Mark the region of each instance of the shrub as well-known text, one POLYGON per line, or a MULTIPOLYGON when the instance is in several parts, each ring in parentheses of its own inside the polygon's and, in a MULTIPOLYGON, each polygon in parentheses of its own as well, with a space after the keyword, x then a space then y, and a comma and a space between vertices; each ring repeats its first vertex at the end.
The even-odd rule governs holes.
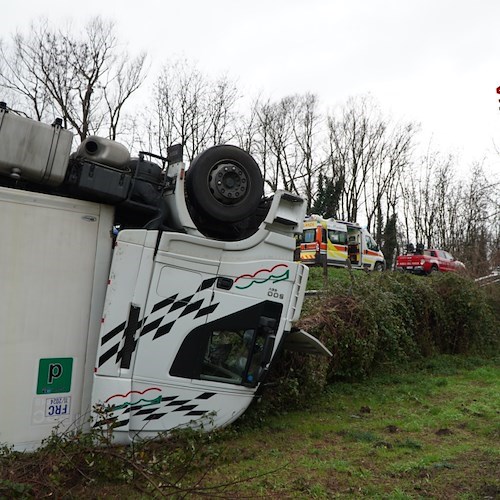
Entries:
POLYGON ((272 394, 266 398, 268 406, 278 410, 307 403, 328 384, 336 380, 359 380, 378 370, 441 353, 454 354, 488 354, 496 351, 500 345, 499 323, 492 307, 499 307, 491 292, 479 287, 469 278, 450 273, 424 277, 398 273, 354 273, 350 280, 346 271, 345 277, 334 281, 324 293, 309 299, 299 326, 320 339, 333 354, 331 358, 286 353, 270 373, 275 385, 270 388, 272 394))
POLYGON ((227 485, 212 485, 206 489, 200 484, 206 469, 221 453, 221 447, 213 445, 225 431, 221 430, 205 433, 190 429, 178 429, 159 439, 136 440, 129 446, 113 446, 112 435, 101 431, 99 427, 93 427, 87 434, 80 430, 60 432, 56 429, 35 452, 27 453, 16 452, 6 447, 0 448, 0 498, 98 498, 94 493, 99 492, 99 499, 107 496, 101 489, 110 486, 121 489, 127 498, 189 497, 207 495, 220 496, 222 491, 227 491, 227 485))

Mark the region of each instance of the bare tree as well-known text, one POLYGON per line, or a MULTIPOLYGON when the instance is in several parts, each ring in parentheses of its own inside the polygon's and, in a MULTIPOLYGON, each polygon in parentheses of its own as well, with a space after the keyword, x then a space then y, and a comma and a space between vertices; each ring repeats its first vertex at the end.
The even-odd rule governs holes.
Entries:
POLYGON ((208 97, 208 115, 210 118, 210 143, 216 145, 231 140, 235 137, 235 114, 233 110, 234 106, 238 99, 238 93, 235 85, 225 74, 214 81, 208 97))
POLYGON ((393 126, 390 121, 384 118, 373 101, 366 97, 350 99, 337 115, 333 114, 328 117, 328 163, 332 178, 343 183, 340 211, 341 218, 353 221, 357 220, 363 206, 369 230, 376 219, 386 218, 376 222, 382 228, 390 214, 394 212, 398 196, 398 184, 401 174, 411 161, 411 153, 416 126, 412 124, 393 126), (382 214, 385 207, 386 215, 382 214))
POLYGON ((482 163, 477 162, 472 165, 470 178, 464 186, 459 221, 459 225, 461 229, 460 248, 457 248, 457 255, 464 259, 469 265, 470 270, 475 274, 486 274, 498 256, 498 233, 500 214, 500 183, 491 180, 484 171, 482 163))
POLYGON ((364 202, 367 224, 367 228, 377 227, 377 243, 381 245, 381 229, 389 222, 389 218, 397 211, 397 206, 400 193, 399 185, 403 173, 408 170, 410 164, 416 127, 413 123, 393 127, 388 123, 383 139, 380 144, 380 152, 373 156, 375 160, 364 185, 364 202))
POLYGON ((249 111, 247 114, 241 114, 236 117, 234 121, 235 138, 239 147, 252 154, 257 154, 257 147, 259 138, 258 115, 259 97, 251 103, 249 111))
POLYGON ((409 243, 414 236, 416 243, 421 243, 428 247, 441 245, 447 246, 448 240, 449 216, 450 218, 448 198, 452 188, 453 172, 453 164, 454 160, 452 156, 444 156, 440 153, 429 149, 425 155, 419 161, 408 173, 407 178, 402 187, 403 196, 406 200, 405 207, 410 215, 406 218, 408 226, 406 231, 409 243))
POLYGON ((292 122, 292 109, 294 102, 292 97, 286 97, 275 103, 267 103, 261 108, 260 117, 261 126, 265 130, 266 142, 270 159, 272 159, 272 169, 269 164, 266 169, 266 174, 270 169, 272 174, 268 176, 266 180, 273 191, 281 187, 288 191, 295 192, 299 192, 296 183, 295 154, 296 144, 294 140, 292 122))
POLYGON ((276 163, 272 161, 270 149, 269 145, 271 141, 271 129, 273 122, 273 109, 269 100, 266 102, 257 101, 255 105, 255 112, 257 120, 258 137, 255 150, 256 154, 260 161, 264 182, 273 192, 278 188, 280 183, 279 178, 279 174, 276 163))
POLYGON ((363 193, 365 185, 376 161, 380 161, 379 157, 382 152, 383 139, 386 123, 377 118, 373 119, 372 114, 375 111, 366 98, 350 99, 341 111, 340 117, 328 116, 328 126, 331 166, 333 176, 341 175, 344 179, 344 186, 341 205, 342 217, 348 220, 356 221, 358 217, 358 211, 361 206, 363 193))
POLYGON ((144 68, 145 64, 146 54, 144 53, 130 60, 126 56, 122 55, 116 60, 116 71, 107 84, 103 86, 104 99, 107 108, 109 124, 108 137, 115 141, 120 133, 120 128, 123 128, 123 110, 130 97, 141 87, 145 80, 144 68))
POLYGON ((320 117, 318 110, 318 98, 312 94, 287 96, 275 102, 258 100, 255 104, 254 111, 256 118, 257 131, 254 142, 256 155, 260 160, 266 185, 273 191, 280 188, 305 196, 308 200, 311 207, 315 182, 315 176, 321 164, 318 154, 320 117))
POLYGON ((200 151, 209 146, 227 142, 235 137, 234 124, 235 106, 238 96, 235 84, 225 76, 212 80, 205 75, 195 66, 184 60, 177 60, 165 65, 155 85, 155 109, 158 145, 161 151, 165 152, 167 147, 176 142, 182 144, 189 160, 193 159, 200 151))
POLYGON ((39 121, 45 118, 46 114, 52 111, 50 96, 46 87, 40 81, 39 77, 34 69, 35 65, 34 60, 36 59, 33 48, 23 42, 20 34, 13 37, 11 48, 4 40, 0 40, 0 87, 4 94, 3 99, 13 100, 11 106, 18 113, 30 116, 39 121))
POLYGON ((110 138, 116 138, 120 122, 123 118, 123 107, 140 87, 144 80, 145 54, 130 59, 126 54, 118 53, 118 44, 114 31, 114 24, 96 17, 85 26, 82 37, 78 37, 69 25, 66 29, 53 29, 45 19, 32 25, 27 35, 19 33, 13 37, 11 45, 2 44, 0 48, 3 64, 0 80, 0 87, 7 89, 19 96, 19 102, 25 114, 40 120, 47 120, 49 114, 61 116, 65 126, 75 131, 81 140, 93 133, 107 134, 110 138))
POLYGON ((300 194, 305 194, 308 201, 307 212, 311 212, 316 175, 324 163, 318 156, 316 152, 320 150, 318 146, 319 139, 318 137, 319 133, 320 117, 318 110, 318 99, 316 95, 308 93, 297 97, 296 105, 293 110, 292 125, 294 135, 298 148, 297 169, 302 180, 303 190, 300 194))

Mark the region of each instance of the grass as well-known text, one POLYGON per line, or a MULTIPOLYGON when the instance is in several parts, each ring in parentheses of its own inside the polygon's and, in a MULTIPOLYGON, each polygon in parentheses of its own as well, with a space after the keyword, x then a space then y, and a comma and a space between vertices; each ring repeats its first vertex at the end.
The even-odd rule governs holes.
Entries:
MULTIPOLYGON (((363 382, 336 382, 323 389, 326 377, 317 359, 290 364, 278 383, 235 424, 225 429, 206 435, 182 432, 155 443, 137 443, 127 448, 95 445, 97 435, 54 436, 45 448, 34 454, 16 454, 0 447, 0 498, 26 498, 52 496, 57 498, 143 498, 168 496, 187 498, 214 496, 221 498, 378 498, 383 499, 432 498, 455 498, 464 499, 500 497, 500 359, 493 360, 471 355, 426 357, 437 351, 429 350, 428 354, 393 360, 383 356, 360 376, 349 379, 363 382), (270 404, 289 394, 291 403, 270 404), (266 408, 280 409, 280 415, 266 414, 266 408), (297 376, 302 368, 307 371, 308 377, 297 376), (299 386, 301 390, 300 398, 292 398, 299 386), (300 412, 289 409, 299 406, 300 412)), ((342 294, 343 288, 354 297, 353 292, 379 290, 382 296, 374 303, 374 296, 369 293, 371 318, 376 312, 383 320, 378 328, 358 322, 352 329, 348 320, 338 323, 339 333, 353 333, 340 338, 355 345, 369 327, 376 338, 385 335, 380 352, 387 355, 391 338, 384 329, 398 329, 402 324, 387 322, 390 312, 407 311, 402 302, 391 303, 384 283, 388 277, 397 293, 406 292, 401 282, 392 283, 391 275, 329 268, 327 290, 342 294)), ((454 324, 468 340, 473 335, 470 327, 464 327, 470 317, 466 292, 454 306, 454 324)), ((311 268, 309 289, 324 289, 323 269, 311 268)), ((343 361, 341 376, 355 365, 348 349, 339 350, 340 342, 337 347, 338 359, 343 361)), ((432 278, 405 277, 403 284, 422 291, 421 285, 433 285, 432 278)), ((326 297, 313 296, 306 302, 305 311, 326 297)), ((344 301, 345 311, 358 312, 349 301, 344 301)), ((358 300, 365 301, 366 294, 357 294, 358 300)), ((350 380, 344 376, 328 380, 350 380)), ((492 303, 499 304, 492 291, 492 303)), ((321 314, 312 317, 322 322, 321 314)), ((439 322, 435 331, 442 332, 439 322)))
POLYGON ((209 435, 180 434, 165 442, 139 447, 134 454, 116 447, 87 449, 89 442, 81 449, 74 443, 64 449, 57 440, 51 449, 32 456, 0 454, 0 498, 28 498, 33 496, 39 482, 44 479, 46 496, 52 483, 55 497, 76 498, 127 498, 216 496, 220 498, 367 498, 394 499, 427 498, 497 498, 500 493, 500 365, 493 360, 455 356, 439 356, 399 370, 379 374, 359 383, 339 383, 329 386, 326 392, 301 410, 272 416, 262 416, 257 404, 235 425, 209 435), (43 466, 34 462, 41 457, 49 463, 49 479, 38 477, 33 471, 43 466), (97 466, 94 462, 101 454, 105 458, 97 466), (77 468, 72 464, 85 452, 77 468), (145 476, 155 484, 144 481, 145 476), (27 470, 32 471, 28 481, 27 470))
POLYGON ((500 367, 493 362, 476 360, 473 368, 462 358, 442 357, 433 360, 433 368, 427 365, 414 367, 412 371, 380 375, 362 383, 334 385, 309 408, 267 419, 260 427, 242 426, 236 435, 223 440, 224 458, 214 465, 203 481, 215 485, 227 478, 246 480, 238 485, 238 493, 244 496, 264 495, 273 498, 333 498, 337 497, 406 498, 430 497, 441 498, 476 498, 500 495, 500 449, 497 444, 500 440, 500 367))
POLYGON ((353 270, 351 275, 348 269, 329 266, 327 269, 327 281, 325 285, 324 269, 321 267, 315 266, 317 267, 309 267, 309 273, 308 284, 307 286, 308 290, 318 290, 327 289, 330 284, 342 282, 347 288, 350 284, 352 279, 362 279, 366 276, 366 272, 359 270, 353 270))

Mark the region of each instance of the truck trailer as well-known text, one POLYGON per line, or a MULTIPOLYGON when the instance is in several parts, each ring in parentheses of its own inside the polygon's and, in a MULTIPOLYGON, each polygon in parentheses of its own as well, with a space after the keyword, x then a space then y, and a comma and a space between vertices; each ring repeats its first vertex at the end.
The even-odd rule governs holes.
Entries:
POLYGON ((35 449, 52 432, 106 425, 116 443, 129 443, 135 439, 152 438, 175 428, 192 427, 208 430, 230 424, 243 413, 260 391, 271 366, 284 349, 331 355, 317 339, 293 326, 301 312, 309 268, 293 261, 296 234, 301 234, 306 205, 302 199, 283 190, 264 197, 261 171, 251 156, 235 146, 221 145, 204 150, 186 170, 180 145, 171 146, 166 157, 142 151, 134 159, 123 145, 94 135, 84 140, 72 154, 73 135, 56 120, 51 126, 15 114, 0 102, 0 432, 0 442, 21 451, 35 449))

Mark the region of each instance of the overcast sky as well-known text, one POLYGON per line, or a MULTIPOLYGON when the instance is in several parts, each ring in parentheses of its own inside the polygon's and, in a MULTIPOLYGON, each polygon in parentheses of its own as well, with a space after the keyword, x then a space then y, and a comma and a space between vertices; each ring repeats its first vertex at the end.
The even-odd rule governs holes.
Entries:
POLYGON ((433 147, 445 152, 460 154, 464 165, 488 155, 489 170, 500 170, 493 143, 500 147, 500 111, 496 87, 500 85, 500 0, 253 0, 244 2, 240 0, 88 0, 81 2, 66 0, 24 0, 16 2, 3 0, 0 35, 4 39, 17 30, 26 30, 32 20, 44 15, 54 23, 74 22, 81 23, 96 15, 115 21, 119 39, 128 43, 130 52, 146 50, 151 57, 153 66, 178 57, 185 57, 209 75, 229 74, 245 94, 254 96, 260 92, 274 99, 290 94, 308 92, 317 94, 325 110, 343 103, 350 96, 370 94, 379 102, 383 112, 397 120, 420 122, 424 133, 420 138, 426 143, 432 135, 433 147))

